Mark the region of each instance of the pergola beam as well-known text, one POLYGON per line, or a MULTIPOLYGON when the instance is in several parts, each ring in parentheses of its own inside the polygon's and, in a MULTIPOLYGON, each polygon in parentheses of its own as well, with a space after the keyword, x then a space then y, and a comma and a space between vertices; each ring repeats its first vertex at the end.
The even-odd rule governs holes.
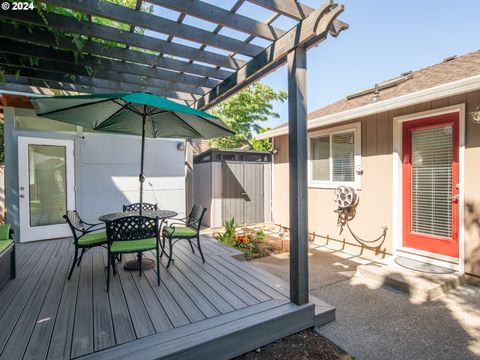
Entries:
POLYGON ((43 94, 48 95, 54 95, 53 93, 43 92, 39 89, 49 89, 67 91, 78 93, 104 93, 112 90, 111 89, 97 88, 89 86, 72 84, 62 82, 47 80, 43 80, 13 75, 5 75, 5 81, 0 83, 0 89, 8 91, 43 94))
MULTIPOLYGON (((5 82, 0 82, 0 89, 6 93, 19 93, 37 95, 54 96, 59 94, 54 91, 61 91, 65 94, 73 95, 80 94, 101 94, 112 90, 111 89, 107 89, 84 86, 79 86, 74 84, 70 84, 46 80, 41 80, 11 75, 5 75, 5 82)), ((169 100, 189 106, 193 102, 174 98, 169 98, 169 100)))
MULTIPOLYGON (((315 9, 294 0, 283 0, 279 1, 273 0, 248 0, 251 2, 268 9, 296 20, 301 20, 305 18, 315 11, 315 9)), ((347 24, 339 20, 335 20, 332 25, 330 32, 332 36, 336 36, 339 32, 338 29, 343 29, 348 28, 347 24)))
POLYGON ((167 54, 232 69, 237 69, 247 63, 242 60, 219 54, 214 52, 196 49, 192 47, 163 40, 154 37, 133 33, 108 26, 83 21, 79 21, 72 17, 46 12, 41 16, 35 11, 18 11, 9 10, 5 11, 0 11, 0 17, 28 23, 40 26, 102 39, 154 51, 160 51, 167 54))
POLYGON ((327 2, 290 30, 279 39, 264 50, 244 66, 196 102, 196 107, 203 110, 207 109, 223 100, 235 92, 264 76, 269 72, 286 62, 286 58, 288 54, 297 47, 301 46, 307 49, 325 39, 335 19, 343 10, 343 6, 334 4, 327 2))
POLYGON ((36 63, 18 55, 7 54, 0 52, 0 65, 13 66, 17 68, 26 68, 38 70, 42 70, 55 73, 70 75, 76 75, 84 77, 88 77, 94 80, 102 80, 111 81, 134 85, 144 88, 154 89, 156 92, 165 91, 173 91, 183 99, 191 99, 191 94, 200 95, 204 93, 201 88, 182 84, 174 84, 170 82, 153 78, 145 77, 103 69, 91 69, 95 72, 90 74, 86 67, 65 63, 60 63, 53 61, 42 59, 36 63))
MULTIPOLYGON (((171 73, 175 75, 175 81, 195 84, 200 86, 211 87, 218 85, 219 81, 215 79, 224 79, 231 75, 233 72, 197 64, 191 64, 187 62, 165 57, 159 57, 149 53, 113 46, 91 41, 87 41, 82 49, 82 52, 107 58, 111 58, 141 64, 150 67, 155 67, 156 71, 168 80, 171 73), (174 71, 181 71, 187 74, 179 74, 174 71), (201 77, 210 77, 214 79, 204 79, 201 77), (198 74, 198 76, 188 74, 198 74), (170 69, 171 71, 163 69, 170 69)), ((0 36, 9 39, 14 39, 26 42, 72 51, 74 52, 78 50, 71 37, 63 35, 55 36, 44 28, 34 26, 28 30, 25 26, 14 27, 4 23, 0 23, 0 36), (33 32, 36 36, 31 36, 33 32)))
MULTIPOLYGON (((176 83, 169 80, 159 79, 157 76, 157 69, 145 66, 106 59, 99 57, 89 55, 85 55, 77 62, 73 53, 42 46, 33 45, 25 46, 24 43, 12 41, 7 39, 1 43, 6 46, 0 50, 0 54, 9 54, 15 56, 24 56, 35 58, 42 59, 40 68, 52 71, 67 72, 67 68, 76 70, 75 74, 88 75, 87 66, 95 71, 94 77, 101 77, 107 79, 119 81, 119 80, 156 87, 202 95, 211 88, 201 87, 196 84, 190 84, 176 83)), ((175 81, 175 73, 172 73, 171 80, 175 81)), ((18 63, 14 58, 10 57, 13 61, 18 63)))
POLYGON ((106 1, 92 0, 41 0, 42 2, 53 4, 53 5, 78 11, 91 15, 98 16, 125 23, 128 23, 138 27, 162 33, 222 49, 253 57, 261 51, 261 47, 218 34, 214 34, 208 31, 192 26, 185 24, 180 24, 174 21, 144 12, 133 9, 106 1))
POLYGON ((145 86, 110 80, 96 78, 92 78, 88 76, 63 74, 63 73, 52 72, 39 69, 33 69, 26 67, 17 67, 20 71, 21 76, 25 78, 53 81, 56 82, 70 84, 63 89, 69 90, 71 86, 69 85, 76 85, 102 89, 106 92, 118 91, 119 92, 149 92, 170 98, 176 98, 189 101, 196 101, 197 96, 190 94, 175 91, 171 90, 167 90, 145 86))
POLYGON ((297 20, 301 20, 305 18, 316 10, 306 5, 293 0, 247 0, 265 8, 297 20))
POLYGON ((193 0, 150 0, 151 3, 175 10, 180 12, 184 12, 196 17, 241 31, 253 35, 258 36, 264 39, 273 41, 282 36, 285 32, 284 30, 253 19, 243 15, 237 14, 217 6, 205 2, 193 0))

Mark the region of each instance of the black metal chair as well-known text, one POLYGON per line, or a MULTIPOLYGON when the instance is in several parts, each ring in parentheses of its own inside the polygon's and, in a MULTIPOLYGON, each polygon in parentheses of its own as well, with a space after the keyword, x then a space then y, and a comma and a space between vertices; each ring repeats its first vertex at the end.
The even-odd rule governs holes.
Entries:
POLYGON ((160 240, 159 225, 159 217, 153 218, 142 216, 127 216, 106 223, 106 230, 108 242, 107 291, 109 291, 110 275, 112 266, 115 275, 116 273, 115 260, 118 255, 129 253, 137 253, 139 264, 139 274, 142 275, 142 252, 156 249, 157 284, 160 285, 160 267, 159 244, 160 240))
POLYGON ((71 269, 68 276, 69 281, 71 277, 76 263, 79 267, 85 251, 98 246, 105 246, 107 243, 107 238, 105 230, 104 223, 98 223, 94 224, 83 221, 76 210, 68 210, 65 216, 63 216, 66 220, 72 232, 75 248, 75 254, 71 269), (81 249, 80 258, 78 255, 78 251, 81 249))
MULTIPOLYGON (((123 210, 124 212, 129 211, 139 211, 140 209, 140 203, 132 203, 134 204, 123 205, 123 210)), ((146 203, 142 203, 142 210, 149 211, 153 211, 158 210, 158 208, 157 204, 146 203)))
POLYGON ((202 252, 200 242, 200 228, 205 213, 207 209, 198 204, 194 204, 190 213, 186 218, 178 219, 171 219, 177 221, 163 227, 162 236, 162 257, 165 250, 165 239, 168 239, 169 243, 169 258, 167 268, 168 268, 173 260, 172 258, 173 254, 173 245, 180 240, 188 240, 193 253, 195 253, 193 246, 192 240, 196 238, 196 245, 199 250, 203 262, 206 262, 202 252))

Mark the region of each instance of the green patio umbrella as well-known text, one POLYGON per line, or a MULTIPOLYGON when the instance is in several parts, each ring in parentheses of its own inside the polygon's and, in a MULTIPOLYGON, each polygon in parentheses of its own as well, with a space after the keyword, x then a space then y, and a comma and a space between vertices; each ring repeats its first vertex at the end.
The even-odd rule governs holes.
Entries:
POLYGON ((109 94, 86 95, 80 96, 63 96, 32 98, 30 100, 38 116, 44 117, 89 128, 103 132, 124 133, 142 136, 140 175, 140 204, 143 204, 144 163, 145 137, 154 138, 162 137, 169 138, 203 138, 207 139, 234 134, 221 120, 209 114, 149 93, 113 93, 109 94))

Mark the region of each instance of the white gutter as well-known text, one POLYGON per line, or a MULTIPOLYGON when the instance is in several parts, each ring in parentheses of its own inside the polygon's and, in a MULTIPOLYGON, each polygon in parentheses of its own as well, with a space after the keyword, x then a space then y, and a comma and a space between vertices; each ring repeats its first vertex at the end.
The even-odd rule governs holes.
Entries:
POLYGON ((17 91, 4 90, 0 90, 0 94, 16 95, 23 96, 31 97, 34 96, 42 97, 49 96, 49 95, 33 93, 34 92, 30 93, 17 91))
MULTIPOLYGON (((441 98, 447 97, 480 89, 480 75, 476 75, 471 77, 444 84, 412 93, 400 96, 390 99, 376 102, 360 107, 329 115, 324 116, 307 121, 307 128, 310 129, 333 124, 365 116, 392 110, 441 98)), ((256 136, 257 139, 265 139, 288 134, 288 126, 283 127, 267 131, 256 136)))

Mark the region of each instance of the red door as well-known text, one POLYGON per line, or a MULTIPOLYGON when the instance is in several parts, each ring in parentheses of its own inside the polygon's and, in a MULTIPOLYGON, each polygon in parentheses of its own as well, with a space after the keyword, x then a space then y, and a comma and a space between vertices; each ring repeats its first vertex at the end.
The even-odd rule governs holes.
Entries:
POLYGON ((456 258, 459 256, 458 233, 459 162, 459 113, 451 113, 403 123, 403 157, 402 161, 403 179, 403 246, 456 258))

